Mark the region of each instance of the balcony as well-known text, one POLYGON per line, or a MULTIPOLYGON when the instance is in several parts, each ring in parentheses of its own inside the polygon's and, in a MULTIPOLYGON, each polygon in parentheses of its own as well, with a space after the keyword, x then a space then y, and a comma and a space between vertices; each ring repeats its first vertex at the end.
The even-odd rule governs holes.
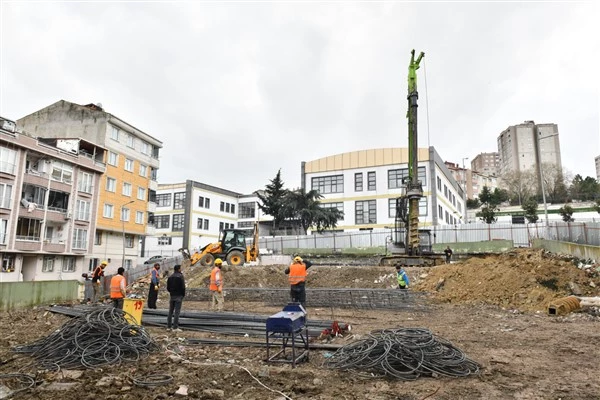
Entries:
POLYGON ((40 251, 41 247, 40 237, 30 236, 23 236, 17 235, 14 247, 15 247, 15 250, 28 251, 40 251))
POLYGON ((154 202, 148 202, 147 205, 147 209, 146 211, 154 213, 155 211, 156 213, 157 204, 154 202))
POLYGON ((151 190, 157 191, 158 189, 158 182, 155 180, 150 180, 148 184, 148 188, 151 190))
POLYGON ((48 252, 57 253, 64 253, 66 249, 66 245, 65 245, 64 241, 46 240, 45 240, 43 244, 43 250, 48 252))
POLYGON ((146 227, 146 228, 145 232, 147 236, 152 236, 156 235, 156 230, 155 226, 148 224, 146 227))

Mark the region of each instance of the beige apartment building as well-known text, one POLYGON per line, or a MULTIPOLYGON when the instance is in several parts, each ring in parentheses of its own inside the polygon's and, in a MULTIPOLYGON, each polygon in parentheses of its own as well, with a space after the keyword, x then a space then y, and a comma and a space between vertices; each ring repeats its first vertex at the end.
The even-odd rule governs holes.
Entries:
POLYGON ((0 117, 0 282, 9 282, 51 280, 82 280, 82 274, 90 266, 98 203, 98 192, 102 175, 106 168, 103 161, 106 151, 103 147, 80 138, 52 139, 36 138, 24 132, 17 131, 15 122, 0 117))
POLYGON ((471 162, 471 170, 476 172, 484 176, 497 176, 500 163, 500 157, 498 152, 492 152, 490 153, 481 153, 476 156, 471 162))
POLYGON ((146 235, 154 235, 153 219, 156 208, 157 173, 159 166, 159 152, 163 143, 120 118, 108 112, 99 104, 81 105, 62 100, 18 120, 16 125, 38 137, 51 138, 78 137, 107 149, 104 158, 106 170, 99 185, 99 199, 96 210, 98 216, 93 240, 91 269, 102 260, 109 260, 109 268, 111 272, 121 265, 128 268, 142 261, 139 254, 143 254, 146 235))

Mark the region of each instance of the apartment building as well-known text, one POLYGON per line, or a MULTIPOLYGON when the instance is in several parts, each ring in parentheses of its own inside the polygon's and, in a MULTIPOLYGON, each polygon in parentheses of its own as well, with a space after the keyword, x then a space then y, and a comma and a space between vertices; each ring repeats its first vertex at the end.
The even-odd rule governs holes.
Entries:
POLYGON ((102 176, 106 168, 103 161, 106 151, 103 147, 80 138, 51 139, 35 138, 25 132, 16 131, 16 123, 0 117, 0 282, 8 282, 50 280, 82 280, 81 276, 91 262, 94 232, 96 228, 96 211, 98 207, 98 193, 102 176))
POLYGON ((598 182, 600 182, 600 155, 596 157, 595 160, 596 173, 598 182))
POLYGON ((489 153, 481 153, 476 156, 471 162, 471 170, 485 176, 497 176, 500 165, 500 157, 498 152, 493 152, 489 153))
POLYGON ((536 124, 532 121, 525 121, 524 123, 509 127, 499 135, 497 140, 500 165, 498 172, 499 176, 515 171, 525 172, 533 169, 538 175, 539 181, 539 165, 554 165, 560 170, 562 170, 562 166, 558 128, 556 124, 536 124))
POLYGON ((101 104, 80 105, 62 100, 18 120, 17 125, 37 136, 48 138, 79 137, 107 149, 105 156, 106 169, 99 187, 99 201, 97 207, 97 223, 92 246, 93 260, 89 266, 90 270, 102 260, 108 260, 111 271, 122 265, 127 268, 139 262, 139 256, 143 251, 146 235, 154 235, 153 216, 156 209, 155 197, 158 186, 157 177, 159 166, 159 151, 162 147, 162 142, 120 118, 104 110, 101 104))
MULTIPOLYGON (((337 208, 344 212, 344 218, 338 222, 337 229, 345 231, 380 229, 394 225, 396 200, 405 190, 404 180, 408 175, 408 148, 386 148, 351 152, 334 155, 302 163, 302 185, 307 190, 318 190, 324 197, 321 201, 324 206, 337 208)), ((465 220, 465 193, 434 148, 419 148, 418 178, 423 185, 424 197, 420 200, 419 215, 421 227, 448 224, 458 224, 465 220)))

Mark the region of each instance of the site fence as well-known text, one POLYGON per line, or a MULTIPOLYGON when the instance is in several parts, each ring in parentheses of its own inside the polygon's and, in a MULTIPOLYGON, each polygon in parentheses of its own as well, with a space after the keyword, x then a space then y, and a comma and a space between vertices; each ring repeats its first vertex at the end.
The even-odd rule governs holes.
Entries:
MULTIPOLYGON (((500 240, 511 240, 516 247, 530 247, 533 239, 542 239, 562 241, 596 246, 600 246, 600 222, 569 222, 555 221, 549 223, 547 228, 544 222, 532 224, 515 224, 509 223, 489 224, 481 223, 437 226, 429 228, 432 234, 432 243, 446 244, 500 240)), ((393 235, 393 229, 351 232, 337 232, 315 233, 310 235, 294 236, 260 237, 259 242, 259 249, 277 254, 282 254, 291 249, 331 249, 332 253, 341 252, 342 250, 380 247, 385 248, 388 243, 392 241, 393 235)))

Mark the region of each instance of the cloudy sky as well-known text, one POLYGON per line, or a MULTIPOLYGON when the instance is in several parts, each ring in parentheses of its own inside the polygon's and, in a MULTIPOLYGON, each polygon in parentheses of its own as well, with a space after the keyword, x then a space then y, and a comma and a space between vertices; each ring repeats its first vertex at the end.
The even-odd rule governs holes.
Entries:
POLYGON ((280 168, 287 188, 300 186, 300 162, 349 151, 407 146, 406 77, 411 48, 425 52, 425 67, 419 70, 420 114, 420 148, 432 144, 445 160, 461 164, 464 157, 474 158, 480 152, 497 151, 497 137, 502 130, 526 120, 559 124, 563 164, 570 172, 595 177, 594 157, 600 154, 598 79, 600 68, 598 8, 590 3, 387 3, 244 2, 232 3, 152 2, 1 2, 0 115, 15 120, 62 99, 81 104, 102 102, 104 109, 163 141, 159 183, 170 183, 191 179, 244 193, 264 187, 280 168))

